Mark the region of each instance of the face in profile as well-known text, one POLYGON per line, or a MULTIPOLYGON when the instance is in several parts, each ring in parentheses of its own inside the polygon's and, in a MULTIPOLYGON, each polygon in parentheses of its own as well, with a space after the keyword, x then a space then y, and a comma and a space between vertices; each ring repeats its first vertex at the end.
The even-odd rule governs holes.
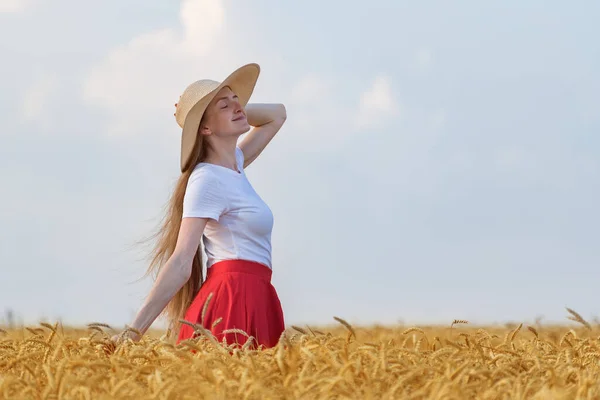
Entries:
POLYGON ((228 87, 223 87, 217 94, 209 104, 205 112, 203 122, 200 131, 203 134, 220 137, 231 136, 238 136, 246 132, 250 129, 246 116, 245 110, 239 102, 237 95, 228 87))

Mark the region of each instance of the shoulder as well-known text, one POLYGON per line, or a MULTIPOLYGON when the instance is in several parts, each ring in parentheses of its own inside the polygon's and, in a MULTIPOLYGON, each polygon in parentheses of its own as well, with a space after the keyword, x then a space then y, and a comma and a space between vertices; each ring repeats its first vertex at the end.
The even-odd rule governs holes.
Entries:
POLYGON ((205 165, 198 164, 194 169, 191 174, 188 182, 188 186, 208 186, 218 188, 220 184, 220 180, 214 170, 205 165))
POLYGON ((214 219, 218 221, 220 216, 228 207, 226 195, 222 189, 220 177, 213 170, 205 165, 200 165, 195 167, 190 176, 188 181, 183 200, 183 217, 202 217, 214 219))

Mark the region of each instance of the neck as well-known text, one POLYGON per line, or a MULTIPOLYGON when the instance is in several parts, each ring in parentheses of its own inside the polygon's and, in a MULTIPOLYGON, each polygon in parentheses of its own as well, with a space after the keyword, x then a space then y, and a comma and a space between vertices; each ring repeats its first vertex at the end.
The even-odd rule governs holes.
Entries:
POLYGON ((230 138, 220 138, 211 142, 207 152, 206 162, 218 165, 238 171, 235 153, 237 142, 237 137, 232 137, 230 138))

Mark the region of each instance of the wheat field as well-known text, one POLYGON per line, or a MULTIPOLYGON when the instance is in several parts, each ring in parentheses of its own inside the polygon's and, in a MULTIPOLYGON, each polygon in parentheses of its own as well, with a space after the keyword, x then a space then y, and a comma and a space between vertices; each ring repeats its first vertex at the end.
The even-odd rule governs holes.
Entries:
POLYGON ((572 322, 561 326, 528 325, 477 327, 461 320, 452 321, 446 326, 393 326, 354 327, 336 316, 331 326, 317 328, 308 326, 287 328, 277 346, 269 349, 234 348, 215 341, 208 331, 176 346, 168 333, 151 331, 138 342, 127 340, 116 346, 109 339, 116 331, 105 324, 95 323, 83 328, 62 327, 59 323, 0 330, 0 397, 8 399, 279 399, 289 398, 312 399, 531 399, 599 399, 600 327, 590 324, 574 311, 568 309, 572 322))

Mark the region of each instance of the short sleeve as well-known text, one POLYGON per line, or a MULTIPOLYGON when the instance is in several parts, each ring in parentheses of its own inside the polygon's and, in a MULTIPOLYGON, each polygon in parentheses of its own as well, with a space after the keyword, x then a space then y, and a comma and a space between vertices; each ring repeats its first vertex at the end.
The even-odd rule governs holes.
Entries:
POLYGON ((188 182, 184 197, 182 218, 189 217, 211 218, 218 221, 220 216, 225 212, 226 204, 219 180, 212 172, 207 169, 198 169, 192 173, 188 182))

